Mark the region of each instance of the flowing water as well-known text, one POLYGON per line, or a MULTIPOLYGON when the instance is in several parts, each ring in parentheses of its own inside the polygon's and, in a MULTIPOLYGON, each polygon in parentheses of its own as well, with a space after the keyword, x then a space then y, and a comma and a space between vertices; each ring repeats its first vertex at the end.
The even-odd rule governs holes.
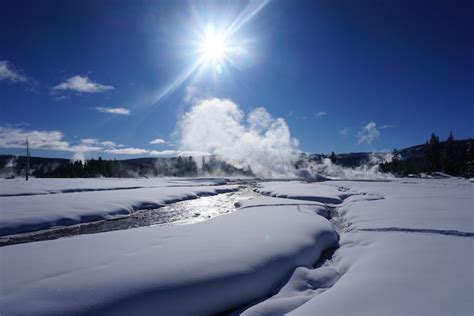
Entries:
POLYGON ((239 190, 234 192, 226 193, 173 203, 159 208, 142 210, 133 213, 126 217, 117 219, 86 223, 21 234, 5 236, 0 237, 0 246, 6 246, 15 244, 54 239, 78 235, 100 233, 109 231, 130 229, 147 226, 176 225, 192 224, 208 220, 214 217, 232 212, 236 210, 235 202, 249 199, 257 195, 250 187, 243 187, 239 190))

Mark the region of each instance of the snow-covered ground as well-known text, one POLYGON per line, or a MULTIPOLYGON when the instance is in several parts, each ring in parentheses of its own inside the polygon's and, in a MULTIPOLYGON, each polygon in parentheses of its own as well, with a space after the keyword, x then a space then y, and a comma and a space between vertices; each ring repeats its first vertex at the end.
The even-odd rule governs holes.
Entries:
POLYGON ((276 197, 312 201, 316 201, 326 203, 338 204, 342 202, 343 198, 347 196, 343 190, 339 190, 331 186, 328 186, 322 183, 307 183, 299 181, 282 181, 278 182, 266 182, 261 184, 258 190, 262 194, 276 197))
POLYGON ((23 233, 48 228, 127 216, 131 213, 141 209, 156 208, 177 201, 196 198, 200 196, 209 195, 236 190, 238 186, 230 185, 219 185, 225 182, 221 180, 210 180, 146 179, 33 179, 27 182, 18 179, 8 180, 3 179, 0 183, 0 203, 1 207, 0 216, 0 236, 18 233, 23 233))
POLYGON ((26 195, 50 194, 110 190, 145 188, 174 187, 207 186, 212 185, 220 185, 225 184, 228 180, 215 178, 216 179, 206 178, 197 179, 177 178, 84 178, 73 178, 69 179, 49 178, 30 178, 29 182, 21 178, 7 179, 0 179, 0 197, 7 196, 26 195))
POLYGON ((2 314, 36 314, 89 312, 110 314, 197 315, 219 312, 238 307, 264 297, 279 287, 295 268, 302 266, 310 267, 319 257, 322 251, 337 244, 337 235, 329 221, 318 215, 321 205, 289 205, 252 207, 247 201, 245 209, 201 223, 183 226, 147 227, 9 246, 0 248, 2 287, 0 301, 2 314))
MULTIPOLYGON (((154 226, 0 247, 0 310, 2 315, 64 313, 199 315, 235 310, 246 315, 445 315, 474 315, 474 234, 473 183, 462 179, 399 179, 388 182, 329 181, 320 183, 307 183, 295 181, 261 182, 256 190, 264 195, 239 203, 237 211, 204 222, 182 226, 154 226), (330 259, 314 268, 323 250, 339 245, 336 229, 340 236, 339 246, 330 259), (333 217, 329 222, 326 218, 330 210, 333 217)), ((138 185, 141 180, 125 180, 124 186, 141 186, 135 189, 49 194, 48 190, 61 190, 61 185, 44 183, 40 188, 27 189, 19 184, 16 189, 1 189, 11 195, 39 191, 42 195, 22 196, 47 209, 52 200, 40 200, 58 196, 63 208, 50 205, 54 215, 91 208, 109 210, 111 205, 136 207, 203 192, 214 193, 218 189, 234 189, 233 185, 184 179, 181 185, 175 185, 179 180, 144 180, 148 185, 138 185)), ((3 196, 0 222, 8 222, 24 210, 27 204, 9 202, 7 210, 4 201, 21 196, 3 196)), ((117 188, 117 183, 99 184, 101 180, 81 180, 68 188, 88 188, 87 181, 95 188, 117 188)), ((34 223, 36 217, 27 217, 27 222, 34 223)), ((22 217, 16 217, 19 223, 25 222, 22 217)))
MULTIPOLYGON (((474 228, 473 185, 469 181, 460 179, 428 180, 403 179, 390 182, 361 182, 341 181, 325 182, 320 185, 346 189, 346 193, 354 195, 346 199, 336 210, 342 224, 340 246, 331 259, 321 268, 312 270, 298 269, 287 284, 273 297, 245 311, 244 315, 271 315, 288 313, 294 315, 474 315, 474 228)), ((282 193, 294 190, 285 183, 270 184, 275 191, 282 193)))

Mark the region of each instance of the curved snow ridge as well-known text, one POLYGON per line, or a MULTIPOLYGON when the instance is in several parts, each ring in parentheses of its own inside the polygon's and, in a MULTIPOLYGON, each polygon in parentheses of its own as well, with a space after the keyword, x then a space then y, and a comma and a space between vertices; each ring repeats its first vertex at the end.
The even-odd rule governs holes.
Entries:
MULTIPOLYGON (((337 255, 337 248, 330 257, 326 258, 313 268, 308 268, 300 267, 295 269, 293 274, 289 280, 275 295, 252 306, 244 311, 241 315, 252 316, 262 316, 283 315, 291 312, 333 287, 343 275, 350 267, 350 264, 343 267, 339 265, 340 258, 337 255)), ((328 191, 334 194, 334 188, 338 192, 341 202, 330 205, 316 202, 320 208, 324 208, 327 213, 325 217, 329 217, 334 228, 341 234, 350 223, 346 223, 345 219, 339 214, 339 209, 345 206, 362 201, 369 201, 383 199, 383 195, 369 194, 362 192, 358 192, 345 187, 332 185, 328 186, 324 185, 324 189, 319 186, 317 190, 311 191, 315 188, 313 184, 305 183, 301 186, 308 186, 312 198, 316 198, 320 195, 329 193, 326 189, 328 187, 333 189, 328 191)), ((275 189, 284 192, 289 189, 283 185, 277 184, 275 189)), ((293 203, 300 203, 296 196, 293 203)), ((273 200, 285 200, 276 198, 273 200)), ((319 213, 324 216, 325 213, 319 213)))
POLYGON ((17 178, 15 179, 0 179, 0 197, 6 197, 68 193, 97 191, 135 189, 146 188, 177 187, 208 186, 227 184, 228 180, 223 178, 31 178, 28 182, 23 179, 17 178))
POLYGON ((7 197, 24 196, 39 195, 58 194, 69 193, 90 192, 103 191, 124 190, 128 190, 144 188, 146 188, 142 186, 134 186, 130 187, 121 187, 99 188, 75 188, 59 190, 48 190, 45 192, 29 192, 21 193, 23 192, 16 193, 4 194, 0 194, 0 197, 7 197))
POLYGON ((330 204, 340 204, 346 198, 352 195, 345 190, 345 188, 339 188, 321 183, 310 183, 298 181, 281 181, 279 182, 269 182, 261 183, 259 188, 255 189, 261 194, 279 198, 293 199, 325 203, 330 204))
POLYGON ((2 206, 0 220, 0 236, 31 232, 35 231, 96 221, 114 219, 128 216, 132 213, 141 210, 161 207, 168 204, 200 197, 236 191, 240 187, 232 185, 230 186, 172 187, 144 188, 133 190, 124 190, 81 192, 70 193, 65 196, 61 194, 24 196, 18 197, 11 197, 1 200, 2 206))
POLYGON ((290 279, 278 293, 270 298, 244 311, 241 315, 246 316, 262 316, 283 315, 289 313, 313 298, 316 295, 322 293, 334 285, 338 281, 341 276, 337 270, 331 267, 324 266, 316 269, 310 269, 303 267, 298 267, 294 272, 290 279))
MULTIPOLYGON (((369 193, 356 195, 347 200, 337 209, 343 221, 354 228, 349 231, 344 229, 341 234, 340 246, 328 266, 339 272, 341 276, 328 290, 316 295, 307 295, 311 298, 306 300, 306 290, 296 291, 287 297, 290 307, 283 312, 292 315, 406 315, 410 314, 423 315, 472 315, 474 311, 472 303, 473 291, 472 275, 473 257, 462 255, 472 253, 474 249, 474 242, 471 231, 473 222, 472 201, 472 189, 462 181, 435 180, 429 181, 416 180, 417 187, 398 181, 390 183, 346 183, 346 185, 369 193)), ((261 314, 253 315, 270 315, 272 310, 279 315, 279 300, 269 301, 265 305, 257 306, 252 311, 263 310, 261 314)))
POLYGON ((329 221, 322 217, 298 211, 298 205, 249 208, 193 225, 183 226, 148 227, 39 242, 16 245, 0 248, 3 275, 0 302, 3 315, 30 314, 69 314, 74 313, 144 315, 202 315, 231 310, 269 296, 284 283, 291 273, 298 267, 311 267, 318 259, 324 250, 338 245, 338 237, 329 221))
POLYGON ((306 212, 312 214, 316 214, 324 217, 329 219, 329 208, 325 204, 318 202, 306 202, 304 203, 300 200, 294 199, 278 198, 267 196, 259 196, 254 198, 237 202, 235 206, 240 210, 251 208, 265 207, 274 206, 297 206, 297 210, 301 212, 306 212))

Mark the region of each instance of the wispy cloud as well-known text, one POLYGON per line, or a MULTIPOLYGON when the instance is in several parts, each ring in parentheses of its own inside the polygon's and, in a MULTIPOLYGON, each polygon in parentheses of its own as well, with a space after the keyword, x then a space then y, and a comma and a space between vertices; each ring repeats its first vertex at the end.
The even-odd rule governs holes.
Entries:
POLYGON ((73 153, 73 160, 84 160, 87 153, 100 152, 116 155, 136 155, 159 156, 173 156, 180 155, 181 151, 169 150, 161 150, 163 151, 131 147, 126 147, 110 140, 102 141, 96 138, 84 138, 75 144, 66 141, 63 133, 59 131, 48 131, 28 130, 12 125, 0 126, 0 148, 24 148, 26 145, 26 138, 28 138, 29 145, 31 149, 59 151, 73 153))
POLYGON ((181 155, 182 153, 178 151, 172 150, 165 150, 161 151, 153 150, 151 151, 149 151, 149 155, 154 156, 174 156, 181 155))
POLYGON ((63 82, 59 84, 52 88, 52 93, 55 93, 69 90, 74 91, 80 93, 101 93, 110 90, 114 89, 114 87, 109 85, 105 85, 98 83, 94 82, 90 79, 88 77, 84 77, 77 75, 67 79, 63 82))
POLYGON ((327 113, 323 111, 315 113, 315 115, 317 118, 321 118, 327 115, 327 113))
POLYGON ((150 140, 150 144, 155 145, 160 145, 167 144, 167 141, 163 139, 162 139, 159 138, 155 139, 151 141, 150 140))
POLYGON ((5 81, 9 81, 15 83, 25 83, 29 81, 30 80, 26 75, 22 74, 17 70, 15 68, 9 61, 0 61, 0 81, 5 80, 5 81))
POLYGON ((380 131, 375 122, 371 121, 367 125, 363 126, 357 134, 358 140, 358 144, 363 144, 365 143, 370 145, 374 141, 380 138, 380 131))
POLYGON ((116 146, 120 147, 120 145, 118 145, 114 142, 110 141, 104 141, 100 143, 102 144, 101 145, 105 147, 118 147, 116 146))
POLYGON ((303 120, 307 120, 308 118, 307 116, 303 116, 295 114, 294 111, 290 111, 290 113, 289 111, 287 117, 288 119, 303 120))
POLYGON ((342 129, 340 131, 339 129, 339 134, 342 136, 347 136, 350 130, 350 128, 346 127, 342 129))
POLYGON ((183 98, 183 102, 191 104, 198 102, 201 98, 202 99, 205 94, 203 93, 203 89, 193 85, 187 85, 185 89, 185 93, 183 98))
POLYGON ((99 141, 97 139, 93 138, 84 138, 86 139, 81 139, 81 144, 89 145, 93 145, 98 143, 99 141))
POLYGON ((51 150, 68 151, 70 147, 69 143, 63 140, 63 134, 59 131, 46 131, 26 130, 16 127, 4 126, 0 126, 0 147, 5 148, 24 148, 26 139, 28 137, 30 147, 38 149, 51 150))
POLYGON ((137 148, 130 147, 128 148, 113 148, 104 150, 104 152, 111 153, 111 154, 130 155, 147 154, 150 152, 149 150, 137 148))
POLYGON ((104 107, 97 107, 96 110, 100 112, 113 114, 120 115, 130 115, 130 110, 125 108, 120 108, 104 107))

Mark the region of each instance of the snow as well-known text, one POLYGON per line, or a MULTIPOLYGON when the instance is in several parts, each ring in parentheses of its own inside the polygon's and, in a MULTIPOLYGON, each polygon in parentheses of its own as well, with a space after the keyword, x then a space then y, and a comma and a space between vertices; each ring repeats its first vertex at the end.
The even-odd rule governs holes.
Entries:
POLYGON ((324 204, 316 202, 308 201, 309 202, 298 200, 292 199, 276 198, 265 196, 258 196, 250 200, 243 200, 236 203, 239 208, 242 209, 254 207, 269 206, 287 206, 296 205, 299 211, 304 212, 306 211, 311 213, 315 213, 324 217, 329 217, 329 210, 324 204))
POLYGON ((200 186, 221 185, 227 182, 225 179, 211 178, 194 178, 190 179, 184 178, 73 178, 69 179, 55 178, 30 178, 29 182, 21 178, 15 178, 13 179, 0 179, 0 197, 19 195, 21 196, 26 195, 49 194, 65 193, 89 191, 124 189, 149 188, 152 187, 156 188, 160 187, 181 186, 200 186))
POLYGON ((325 203, 339 204, 346 195, 345 193, 331 186, 324 185, 321 183, 308 183, 296 181, 281 181, 279 182, 267 182, 261 183, 258 192, 262 194, 280 198, 285 198, 320 202, 325 203))
POLYGON ((464 232, 474 232, 473 185, 467 181, 462 179, 429 180, 419 179, 411 179, 407 181, 402 180, 390 182, 361 182, 335 181, 331 185, 347 187, 354 193, 364 193, 364 195, 357 195, 349 197, 339 211, 346 221, 355 229, 373 229, 393 227, 397 228, 420 229, 453 230, 464 232))
MULTIPOLYGON (((181 226, 154 226, 0 247, 0 308, 2 315, 70 313, 196 315, 234 311, 248 315, 474 315, 474 234, 473 183, 469 180, 452 178, 440 179, 411 179, 386 181, 331 181, 312 183, 293 181, 260 182, 256 190, 265 195, 238 202, 238 211, 196 224, 181 226), (314 268, 323 251, 340 245, 328 260, 314 268), (331 222, 326 219, 333 208, 331 222)), ((131 211, 138 207, 145 207, 172 200, 234 187, 220 183, 186 181, 182 185, 168 179, 148 182, 138 189, 128 189, 50 194, 46 191, 58 185, 48 184, 33 190, 46 192, 42 195, 2 197, 2 224, 17 218, 21 226, 29 221, 37 224, 52 213, 50 223, 57 222, 57 215, 85 216, 91 206, 104 217, 111 209, 131 211), (39 221, 34 217, 21 218, 22 211, 31 216, 29 205, 42 210, 39 221), (21 204, 21 198, 32 199, 21 204)), ((63 186, 71 188, 89 187, 85 181, 63 186)), ((118 182, 113 181, 99 187, 116 187, 118 182)))
MULTIPOLYGON (((24 196, 18 195, 0 197, 2 207, 0 215, 0 236, 4 235, 27 232, 59 226, 69 225, 106 219, 117 218, 127 216, 131 213, 140 209, 156 208, 175 201, 197 198, 198 196, 209 195, 236 190, 237 186, 223 185, 219 186, 168 186, 127 189, 97 190, 104 187, 95 186, 93 191, 82 191, 69 193, 32 195, 24 196)), ((115 183, 107 182, 108 186, 115 183)))
POLYGON ((333 287, 293 311, 290 315, 309 315, 316 311, 323 315, 474 315, 473 303, 474 291, 473 284, 474 268, 474 240, 470 238, 435 235, 427 235, 389 232, 381 233, 358 232, 344 234, 341 241, 341 247, 338 251, 336 267, 344 274, 333 287))
MULTIPOLYGON (((134 314, 195 315, 215 313, 239 307, 265 297, 281 284, 298 267, 310 267, 317 261, 322 251, 337 244, 338 237, 329 221, 316 214, 320 206, 305 205, 304 212, 296 205, 250 207, 197 224, 180 226, 147 227, 9 246, 0 248, 2 283, 0 303, 4 315, 26 314, 75 313, 134 314)), ((62 194, 69 197, 73 194, 62 194)))
MULTIPOLYGON (((339 219, 343 224, 340 230, 340 246, 331 258, 321 268, 296 270, 289 282, 275 295, 247 309, 243 315, 273 315, 277 314, 304 315, 474 315, 474 227, 473 186, 468 180, 450 178, 440 180, 406 179, 384 182, 329 181, 321 185, 345 190, 350 196, 338 207, 339 219)), ((272 190, 285 194, 287 186, 283 183, 272 190)))
POLYGON ((302 305, 312 298, 315 295, 322 292, 336 283, 340 276, 338 271, 329 267, 323 267, 316 269, 310 269, 302 267, 298 267, 295 271, 290 279, 279 292, 279 293, 257 305, 245 310, 241 315, 283 315, 293 310, 302 305))

